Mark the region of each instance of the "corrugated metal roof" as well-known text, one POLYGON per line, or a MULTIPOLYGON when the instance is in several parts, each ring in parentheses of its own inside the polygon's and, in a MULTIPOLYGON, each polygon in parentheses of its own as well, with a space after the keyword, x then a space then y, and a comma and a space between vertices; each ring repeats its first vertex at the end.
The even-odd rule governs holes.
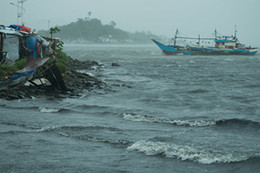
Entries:
POLYGON ((22 34, 14 30, 8 29, 0 29, 0 33, 3 33, 8 35, 12 35, 23 36, 22 34))

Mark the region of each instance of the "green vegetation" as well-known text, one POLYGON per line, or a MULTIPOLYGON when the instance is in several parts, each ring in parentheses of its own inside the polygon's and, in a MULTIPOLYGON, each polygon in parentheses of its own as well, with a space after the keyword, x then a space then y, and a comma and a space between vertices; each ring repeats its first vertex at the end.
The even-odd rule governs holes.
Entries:
POLYGON ((60 49, 58 49, 56 50, 57 54, 57 55, 55 59, 54 58, 50 58, 47 63, 48 64, 54 63, 52 62, 55 61, 55 63, 61 73, 65 73, 66 71, 66 64, 73 59, 70 57, 64 52, 60 49))
POLYGON ((49 31, 39 31, 39 34, 46 36, 50 36, 47 34, 52 34, 56 33, 56 36, 60 38, 65 41, 85 41, 97 43, 114 42, 126 42, 145 43, 149 43, 151 42, 150 38, 155 38, 155 39, 159 38, 159 37, 149 32, 138 32, 132 33, 116 28, 116 22, 112 21, 108 24, 102 24, 101 20, 94 18, 90 18, 91 14, 89 14, 89 16, 84 19, 80 18, 75 22, 70 23, 70 24, 53 28, 48 32, 49 31))
POLYGON ((25 67, 26 62, 26 58, 22 58, 22 59, 16 61, 15 65, 13 66, 4 65, 0 65, 0 78, 11 75, 12 74, 16 71, 17 71, 25 67))
MULTIPOLYGON (((62 51, 63 49, 64 42, 59 39, 55 39, 56 50, 57 54, 55 61, 55 63, 61 73, 65 73, 66 71, 66 63, 70 61, 71 59, 66 53, 62 51)), ((49 33, 51 34, 51 39, 53 38, 53 34, 59 33, 61 30, 57 27, 53 27, 49 29, 49 33)), ((53 59, 50 59, 49 62, 53 61, 53 59)))
POLYGON ((72 60, 69 56, 60 49, 58 50, 57 51, 56 65, 61 73, 65 73, 66 69, 66 63, 72 60))
POLYGON ((66 71, 66 63, 65 65, 64 61, 57 60, 56 63, 55 63, 58 68, 60 72, 61 73, 65 73, 66 71))
POLYGON ((15 68, 16 66, 18 70, 19 70, 25 67, 26 63, 27 58, 26 60, 26 58, 22 58, 22 59, 16 61, 15 68))
POLYGON ((18 69, 14 66, 2 65, 0 65, 0 78, 4 76, 6 76, 10 74, 11 74, 17 70, 18 69))

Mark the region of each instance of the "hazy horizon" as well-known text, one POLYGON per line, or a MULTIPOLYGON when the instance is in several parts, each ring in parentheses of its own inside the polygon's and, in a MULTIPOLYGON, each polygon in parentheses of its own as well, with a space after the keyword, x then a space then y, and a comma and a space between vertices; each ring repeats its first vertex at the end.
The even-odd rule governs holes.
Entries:
MULTIPOLYGON (((207 37, 213 35, 215 28, 220 33, 224 35, 233 35, 236 24, 238 32, 237 34, 241 42, 247 44, 260 46, 259 34, 260 26, 258 17, 260 16, 260 0, 185 0, 181 1, 175 0, 125 0, 76 0, 72 1, 56 0, 26 0, 24 3, 25 12, 23 17, 25 25, 37 30, 46 29, 49 27, 65 25, 75 21, 79 18, 83 18, 88 17, 88 13, 91 12, 91 17, 100 19, 104 25, 112 21, 116 22, 116 27, 130 32, 141 31, 149 31, 155 34, 170 37, 174 35, 176 28, 185 36, 192 36, 197 37, 198 33, 203 37, 207 37)), ((18 0, 1 0, 0 13, 0 24, 8 25, 17 23, 17 10, 16 6, 9 4, 12 3, 16 4, 18 0)))

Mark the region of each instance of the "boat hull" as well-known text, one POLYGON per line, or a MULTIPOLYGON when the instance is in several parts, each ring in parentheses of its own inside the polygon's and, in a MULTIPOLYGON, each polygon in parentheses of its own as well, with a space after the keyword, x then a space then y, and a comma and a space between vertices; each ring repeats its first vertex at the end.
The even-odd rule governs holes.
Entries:
POLYGON ((24 83, 29 80, 33 79, 34 75, 36 72, 37 68, 43 65, 47 62, 49 58, 35 58, 31 57, 27 59, 27 63, 25 67, 24 68, 20 70, 15 72, 15 73, 11 75, 10 80, 3 82, 5 81, 0 81, 0 85, 10 85, 10 86, 19 84, 24 83))
POLYGON ((185 47, 175 46, 169 45, 165 45, 153 39, 151 40, 162 50, 164 54, 169 55, 179 55, 183 54, 188 55, 254 55, 256 54, 258 50, 257 48, 247 49, 237 49, 239 48, 231 49, 224 49, 214 48, 204 47, 206 48, 200 47, 193 47, 189 46, 185 47))
POLYGON ((36 72, 37 68, 41 66, 47 62, 49 58, 40 58, 28 57, 26 67, 21 70, 17 71, 16 73, 12 75, 12 81, 8 84, 11 85, 15 85, 20 83, 24 83, 29 80, 31 80, 36 72))

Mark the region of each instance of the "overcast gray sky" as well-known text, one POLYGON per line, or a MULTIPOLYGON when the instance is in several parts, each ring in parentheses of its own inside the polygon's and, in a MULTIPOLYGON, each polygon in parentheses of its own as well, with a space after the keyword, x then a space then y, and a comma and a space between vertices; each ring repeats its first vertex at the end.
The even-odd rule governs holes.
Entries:
MULTIPOLYGON (((248 44, 260 46, 260 0, 28 0, 24 2, 25 11, 24 16, 25 25, 38 30, 48 28, 48 21, 50 21, 50 26, 52 26, 68 24, 77 20, 77 18, 84 18, 88 16, 88 12, 92 11, 92 17, 100 19, 105 24, 115 21, 118 28, 129 31, 150 31, 156 34, 165 35, 169 37, 173 36, 177 27, 183 36, 192 36, 197 37, 198 33, 203 37, 209 36, 214 32, 215 28, 224 35, 230 35, 234 34, 234 26, 237 25, 238 35, 240 41, 248 44)), ((0 24, 8 25, 16 23, 17 19, 17 11, 16 7, 10 4, 10 2, 17 3, 17 0, 0 0, 0 24)))

